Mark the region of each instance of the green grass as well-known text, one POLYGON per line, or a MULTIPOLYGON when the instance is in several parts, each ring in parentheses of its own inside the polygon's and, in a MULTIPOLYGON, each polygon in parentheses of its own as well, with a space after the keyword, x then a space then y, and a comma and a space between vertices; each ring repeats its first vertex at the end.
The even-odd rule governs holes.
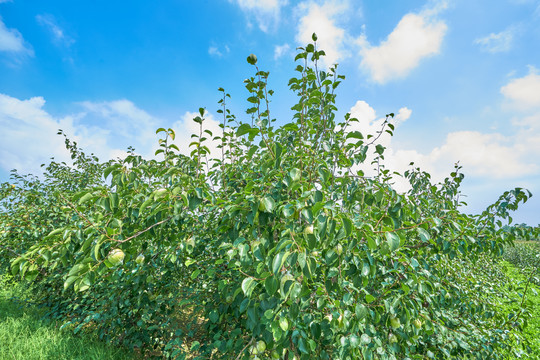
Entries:
POLYGON ((135 355, 124 350, 102 343, 88 335, 77 337, 66 331, 61 331, 50 322, 43 319, 40 312, 36 307, 28 306, 23 302, 14 297, 20 295, 20 289, 0 274, 0 360, 45 360, 52 359, 56 360, 123 359, 134 359, 135 355))
MULTIPOLYGON (((526 294, 526 299, 528 302, 527 308, 530 313, 527 317, 528 323, 524 330, 522 335, 526 340, 525 348, 530 347, 527 352, 529 353, 529 359, 540 359, 540 288, 531 282, 526 294)), ((512 264, 506 261, 502 261, 501 264, 505 273, 518 289, 525 287, 527 280, 526 275, 512 264)), ((500 310, 506 314, 513 312, 515 313, 518 309, 521 298, 518 294, 523 292, 523 290, 514 290, 511 294, 511 299, 518 300, 516 304, 503 306, 500 310)))

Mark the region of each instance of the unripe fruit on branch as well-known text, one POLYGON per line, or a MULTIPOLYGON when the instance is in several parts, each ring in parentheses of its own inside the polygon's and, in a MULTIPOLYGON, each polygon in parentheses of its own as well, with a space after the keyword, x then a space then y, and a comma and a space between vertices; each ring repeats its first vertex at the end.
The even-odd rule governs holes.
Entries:
POLYGON ((140 254, 139 254, 136 259, 136 263, 138 264, 142 264, 143 263, 145 259, 144 255, 140 254))
POLYGON ((274 359, 280 359, 281 357, 279 353, 275 350, 274 349, 271 353, 271 358, 274 359))
POLYGON ((341 244, 337 244, 335 248, 335 252, 339 255, 341 255, 343 252, 343 248, 341 244))
POLYGON ((413 323, 416 328, 420 329, 422 327, 422 323, 419 319, 415 319, 413 323))
POLYGON ((192 246, 190 247, 195 247, 195 242, 193 238, 194 237, 190 237, 186 240, 186 244, 192 246))
POLYGON ((262 354, 266 349, 266 344, 263 340, 259 340, 261 341, 258 341, 256 346, 259 354, 262 354))
POLYGON ((389 342, 390 343, 394 343, 398 342, 397 336, 395 334, 391 333, 388 338, 389 342))
POLYGON ((393 328, 396 329, 400 327, 401 326, 400 319, 396 317, 392 316, 390 319, 390 323, 393 328))
POLYGON ((313 234, 314 230, 313 225, 311 225, 307 226, 304 230, 304 234, 308 235, 313 234))
POLYGON ((167 189, 163 188, 156 190, 154 194, 154 200, 157 200, 165 197, 167 193, 167 189))
POLYGON ((255 355, 263 354, 266 349, 266 344, 263 340, 259 340, 257 343, 250 348, 250 354, 255 355))
POLYGON ((123 262, 125 256, 124 252, 120 249, 113 249, 109 254, 107 260, 114 266, 115 266, 123 262))
POLYGON ((250 54, 247 58, 247 62, 252 65, 255 65, 257 63, 257 59, 256 55, 252 54, 250 54))

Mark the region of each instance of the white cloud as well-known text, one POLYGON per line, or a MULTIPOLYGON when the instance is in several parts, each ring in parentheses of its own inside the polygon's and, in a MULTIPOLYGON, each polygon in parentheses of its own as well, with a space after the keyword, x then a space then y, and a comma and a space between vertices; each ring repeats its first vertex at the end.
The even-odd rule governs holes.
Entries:
MULTIPOLYGON (((87 154, 94 153, 102 160, 122 158, 126 155, 128 146, 134 147, 136 152, 146 158, 154 158, 154 152, 159 148, 158 137, 155 132, 158 127, 173 128, 176 134, 175 142, 183 154, 189 154, 193 148, 188 147, 193 140, 191 134, 199 134, 199 125, 192 120, 198 113, 187 112, 176 122, 170 126, 164 121, 137 107, 133 102, 124 99, 112 101, 96 102, 87 101, 78 103, 82 111, 60 117, 53 116, 44 109, 46 103, 43 97, 34 97, 26 100, 22 100, 0 93, 0 168, 7 170, 16 169, 21 173, 41 174, 41 164, 49 162, 52 156, 57 161, 70 162, 69 152, 65 148, 63 138, 56 134, 61 128, 69 139, 75 141, 87 154)), ((221 135, 222 131, 212 113, 205 113, 204 129, 212 131, 213 136, 205 135, 209 140, 205 143, 212 153, 210 157, 221 158, 221 151, 218 147, 219 142, 211 140, 214 136, 221 135)))
POLYGON ((276 60, 283 56, 289 52, 290 48, 289 44, 286 43, 282 45, 276 45, 274 49, 274 59, 276 60))
POLYGON ((312 1, 300 3, 297 8, 297 13, 301 14, 297 29, 296 40, 302 46, 312 42, 312 34, 316 33, 318 38, 317 42, 318 48, 324 50, 326 55, 321 58, 322 63, 327 67, 339 62, 351 55, 345 43, 349 38, 346 32, 343 28, 338 26, 338 22, 340 18, 347 14, 350 8, 348 2, 337 0, 333 1, 328 1, 320 5, 312 1))
MULTIPOLYGON (((444 144, 434 149, 427 155, 420 155, 417 160, 424 168, 431 169, 436 173, 440 173, 446 168, 459 161, 467 175, 492 179, 515 178, 536 173, 540 170, 539 165, 528 161, 520 146, 520 140, 512 136, 506 136, 499 133, 482 133, 475 131, 456 131, 448 134, 444 144)), ((398 150, 396 156, 400 155, 398 150)))
POLYGON ((443 39, 447 30, 447 26, 444 21, 436 19, 436 15, 446 8, 446 3, 438 2, 434 7, 426 9, 418 13, 409 13, 404 16, 387 38, 377 46, 370 45, 365 35, 360 36, 357 42, 360 47, 359 55, 363 58, 359 66, 369 74, 372 80, 378 83, 385 83, 392 79, 404 77, 420 64, 421 60, 439 53, 443 39))
POLYGON ((516 27, 512 27, 498 33, 492 33, 484 37, 476 39, 474 43, 479 45, 482 50, 492 53, 505 52, 509 51, 511 49, 515 34, 516 34, 516 27))
POLYGON ((278 23, 281 10, 288 2, 287 0, 228 0, 235 3, 236 3, 248 17, 255 17, 260 29, 264 32, 268 32, 272 26, 274 26, 278 23))
MULTIPOLYGON (((376 112, 366 101, 359 100, 350 110, 351 118, 355 118, 359 121, 351 123, 351 131, 360 131, 365 137, 369 134, 374 135, 380 131, 385 120, 383 117, 377 118, 376 112)), ((397 128, 404 122, 409 119, 412 113, 412 110, 402 106, 394 116, 394 118, 389 118, 389 122, 393 124, 397 128)), ((378 143, 386 146, 390 144, 391 138, 388 133, 383 133, 379 139, 378 143)))
MULTIPOLYGON (((402 173, 409 168, 410 161, 431 174, 434 181, 441 181, 452 171, 455 163, 459 162, 467 176, 483 179, 488 184, 495 180, 516 179, 540 174, 540 163, 538 159, 540 152, 540 113, 515 120, 517 131, 511 135, 496 133, 483 133, 476 131, 459 131, 448 133, 444 142, 427 153, 423 153, 415 149, 406 149, 398 148, 393 144, 391 136, 384 132, 376 142, 386 147, 384 155, 385 159, 383 163, 388 169, 402 173)), ((351 116, 356 118, 360 121, 351 125, 350 131, 361 131, 365 137, 368 133, 375 135, 381 128, 384 118, 378 117, 375 110, 365 101, 358 101, 350 110, 351 116)), ((412 111, 405 107, 399 110, 392 121, 396 126, 396 136, 400 136, 398 126, 410 118, 412 111)), ((371 161, 374 157, 372 153, 361 167, 367 176, 371 176, 375 174, 371 161)), ((404 180, 396 178, 396 188, 401 191, 406 190, 407 186, 404 180)))
POLYGON ((14 29, 10 29, 6 27, 0 16, 0 52, 16 53, 21 54, 33 56, 33 51, 30 46, 26 44, 21 34, 18 30, 14 29))
MULTIPOLYGON (((351 122, 346 131, 358 131, 363 134, 365 143, 371 143, 377 138, 375 144, 383 145, 386 149, 384 155, 386 159, 384 163, 394 166, 399 164, 401 169, 401 162, 396 162, 392 156, 393 152, 392 147, 392 137, 386 132, 379 133, 383 128, 385 117, 377 117, 376 111, 365 101, 360 100, 349 110, 351 118, 356 118, 359 122, 351 122), (368 134, 375 137, 367 139, 368 134)), ((367 177, 376 175, 376 171, 374 167, 371 163, 375 159, 374 144, 367 156, 367 158, 362 165, 358 166, 356 170, 361 169, 367 177)), ((393 119, 388 119, 396 128, 411 117, 412 111, 406 107, 402 107, 398 112, 393 119)), ((388 130, 387 126, 384 130, 388 130)), ((399 190, 401 190, 402 184, 399 190)))
POLYGON ((73 117, 54 118, 44 110, 45 100, 41 97, 36 97, 25 100, 20 100, 0 93, 0 129, 0 166, 6 170, 17 169, 24 173, 40 173, 40 163, 46 163, 50 157, 55 157, 63 162, 69 160, 69 155, 65 149, 62 139, 56 133, 61 128, 71 133, 74 121, 73 117))
POLYGON ((222 52, 217 46, 213 45, 211 45, 208 50, 209 55, 213 56, 222 57, 230 52, 230 48, 226 45, 224 47, 222 52))
POLYGON ((529 74, 521 78, 514 79, 500 89, 501 92, 512 104, 516 109, 527 110, 533 108, 540 108, 540 75, 537 74, 537 69, 530 67, 529 74))
POLYGON ((69 154, 65 149, 63 140, 57 134, 58 129, 62 129, 70 139, 76 141, 85 152, 95 154, 102 160, 125 156, 127 146, 134 146, 137 152, 146 157, 152 156, 158 145, 155 130, 162 122, 150 115, 128 100, 121 100, 106 102, 84 102, 79 104, 83 111, 61 117, 56 117, 50 114, 44 109, 45 101, 42 97, 36 97, 25 100, 21 100, 4 94, 0 94, 0 151, 0 167, 7 171, 15 168, 24 173, 41 174, 40 164, 49 162, 50 156, 60 161, 70 162, 69 154))
POLYGON ((48 31, 53 35, 53 41, 57 44, 62 45, 68 47, 72 45, 75 41, 74 39, 66 35, 64 31, 57 23, 53 15, 47 14, 37 15, 36 19, 38 23, 48 29, 48 31))

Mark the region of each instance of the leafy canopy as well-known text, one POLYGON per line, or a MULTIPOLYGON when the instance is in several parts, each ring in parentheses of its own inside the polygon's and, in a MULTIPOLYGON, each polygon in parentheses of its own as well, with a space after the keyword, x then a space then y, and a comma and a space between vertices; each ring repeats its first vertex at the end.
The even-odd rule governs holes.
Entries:
POLYGON ((446 180, 434 185, 429 174, 414 167, 400 175, 382 166, 385 148, 377 142, 382 133, 394 134, 393 114, 388 115, 379 132, 367 135, 350 129, 357 120, 349 114, 337 121, 336 90, 345 77, 337 73, 337 65, 322 71, 317 64, 325 52, 318 49, 315 33, 311 44, 298 49, 296 75, 288 83, 297 100, 292 121, 278 127, 270 111, 269 73, 258 68, 255 54, 247 58, 256 74, 244 81, 248 95, 247 121, 240 121, 226 108, 230 95, 220 87, 221 134, 205 129, 205 108, 192 120, 200 125, 198 133, 192 135, 189 157, 179 153, 173 129, 159 128, 159 160, 141 158, 132 148, 126 158, 102 163, 86 155, 66 138, 75 166, 53 162, 45 168, 45 179, 13 175, 17 187, 4 183, 1 188, 0 239, 2 259, 10 259, 10 272, 32 282, 36 297, 50 308, 50 314, 77 332, 88 327, 98 331, 102 339, 150 350, 149 354, 182 359, 189 355, 201 358, 355 359, 498 358, 497 349, 508 345, 513 323, 496 313, 499 296, 484 273, 514 236, 502 228, 510 213, 532 195, 519 187, 505 193, 481 214, 472 216, 460 213, 459 188, 463 176, 458 165, 446 180), (402 176, 411 184, 408 193, 398 193, 391 186, 394 176, 402 176), (377 176, 367 178, 363 170, 375 168, 377 176), (216 142, 219 154, 211 154, 209 142, 216 142))

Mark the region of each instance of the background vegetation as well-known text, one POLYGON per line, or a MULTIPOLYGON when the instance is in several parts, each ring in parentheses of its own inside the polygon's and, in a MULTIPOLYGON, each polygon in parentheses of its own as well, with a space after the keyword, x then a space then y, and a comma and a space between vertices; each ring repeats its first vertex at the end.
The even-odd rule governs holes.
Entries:
POLYGON ((290 89, 298 98, 292 122, 276 128, 270 109, 271 90, 267 88, 268 73, 259 69, 254 54, 246 60, 255 67, 255 75, 245 80, 251 121, 241 123, 227 108, 228 93, 221 88, 222 133, 214 134, 205 128, 204 107, 194 119, 200 130, 192 136, 190 156, 180 155, 172 129, 159 129, 159 160, 141 158, 131 148, 126 158, 104 162, 86 154, 66 138, 65 142, 72 155, 73 165, 53 162, 44 167, 44 178, 12 174, 12 182, 1 185, 0 242, 1 268, 31 285, 32 299, 47 309, 46 315, 76 333, 90 331, 102 340, 140 350, 148 356, 171 358, 391 359, 462 358, 490 359, 519 356, 531 350, 519 330, 526 322, 532 304, 522 299, 533 289, 529 275, 520 297, 514 299, 511 286, 497 260, 522 232, 534 235, 534 231, 505 227, 511 220, 510 213, 532 195, 519 187, 506 192, 481 214, 471 216, 460 212, 459 187, 463 177, 458 166, 442 183, 432 183, 430 175, 414 167, 400 175, 382 166, 385 148, 376 142, 382 132, 394 133, 391 113, 377 134, 363 134, 347 129, 356 120, 348 115, 336 121, 335 91, 344 79, 335 66, 326 71, 318 69, 318 60, 325 53, 317 49, 315 33, 312 44, 298 50, 297 76, 289 81, 290 89), (393 179, 399 176, 408 180, 411 189, 403 195, 392 189, 393 179), (209 140, 218 142, 218 156, 210 154, 209 140), (367 169, 374 169, 376 176, 366 176, 367 169))

